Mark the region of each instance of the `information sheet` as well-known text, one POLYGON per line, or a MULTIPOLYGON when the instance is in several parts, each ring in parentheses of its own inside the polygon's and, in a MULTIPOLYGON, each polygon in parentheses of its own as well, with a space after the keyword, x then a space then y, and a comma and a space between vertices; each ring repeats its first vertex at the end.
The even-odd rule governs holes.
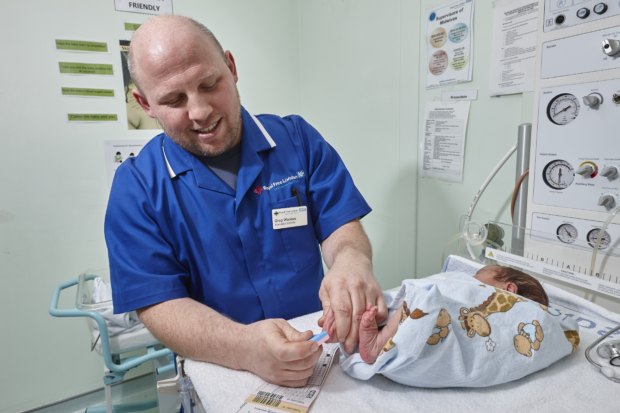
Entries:
POLYGON ((453 182, 461 183, 463 179, 463 164, 465 141, 470 105, 471 101, 458 101, 456 102, 427 102, 425 109, 424 126, 424 139, 422 143, 421 158, 419 163, 421 176, 441 179, 453 182))
POLYGON ((150 139, 144 138, 145 139, 117 140, 104 140, 104 152, 106 169, 108 180, 110 190, 111 188, 115 173, 118 167, 129 158, 137 156, 142 149, 150 139))
POLYGON ((299 388, 294 388, 284 387, 265 382, 254 391, 245 401, 236 413, 280 412, 297 413, 306 413, 318 395, 324 383, 333 361, 337 354, 339 349, 339 343, 333 344, 323 344, 323 351, 306 386, 299 388))
POLYGON ((427 53, 427 89, 465 82, 472 80, 473 55, 473 16, 474 0, 457 0, 441 5, 428 12, 426 33, 427 53))
POLYGON ((495 4, 491 67, 489 90, 491 96, 520 93, 534 90, 535 70, 535 64, 537 37, 538 1, 534 0, 497 0, 495 4))

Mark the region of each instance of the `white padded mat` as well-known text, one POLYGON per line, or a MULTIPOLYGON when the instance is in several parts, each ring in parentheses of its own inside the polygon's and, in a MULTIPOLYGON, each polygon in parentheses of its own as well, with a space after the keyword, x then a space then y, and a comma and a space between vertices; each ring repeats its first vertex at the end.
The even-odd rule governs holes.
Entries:
MULTIPOLYGON (((461 388, 431 389, 408 387, 391 381, 379 374, 367 381, 356 380, 344 373, 338 364, 334 363, 322 391, 310 409, 310 413, 408 412, 461 412, 466 413, 495 412, 543 412, 548 413, 585 412, 610 413, 620 411, 620 384, 609 381, 589 364, 584 356, 586 347, 611 328, 620 324, 620 316, 553 286, 545 286, 553 307, 567 316, 576 317, 580 326, 581 342, 576 352, 545 369, 517 381, 481 389, 461 388)), ((251 373, 236 371, 208 363, 186 360, 186 372, 192 380, 207 412, 236 412, 247 396, 261 384, 262 380, 251 373)), ((321 332, 316 322, 320 316, 319 312, 289 321, 300 332, 309 329, 316 333, 321 332)), ((597 361, 596 349, 591 354, 597 361)), ((620 334, 616 334, 613 338, 620 339, 620 334)))

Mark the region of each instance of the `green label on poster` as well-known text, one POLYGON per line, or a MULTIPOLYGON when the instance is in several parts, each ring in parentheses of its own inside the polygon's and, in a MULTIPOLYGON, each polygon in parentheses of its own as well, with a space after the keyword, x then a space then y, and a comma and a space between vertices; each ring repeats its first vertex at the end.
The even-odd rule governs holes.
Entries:
POLYGON ((109 52, 107 43, 95 42, 87 41, 69 40, 55 39, 56 49, 59 50, 80 51, 89 52, 98 52, 107 53, 109 52))
POLYGON ((118 121, 118 115, 114 114, 68 114, 68 122, 92 122, 113 121, 118 121))
POLYGON ((105 97, 114 97, 114 90, 110 89, 103 89, 81 88, 74 88, 62 87, 62 96, 82 96, 105 97))
POLYGON ((129 23, 125 22, 124 25, 126 31, 135 31, 143 24, 135 23, 129 23))
POLYGON ((59 62, 60 73, 65 74, 83 74, 106 75, 113 75, 113 64, 92 64, 86 63, 64 62, 59 62))

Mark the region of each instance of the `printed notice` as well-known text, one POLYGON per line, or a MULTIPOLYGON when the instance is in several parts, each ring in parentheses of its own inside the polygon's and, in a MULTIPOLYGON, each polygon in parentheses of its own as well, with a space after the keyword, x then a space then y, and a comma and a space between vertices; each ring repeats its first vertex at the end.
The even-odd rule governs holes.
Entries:
POLYGON ((491 72, 489 84, 489 92, 491 96, 520 93, 534 90, 536 49, 537 37, 538 1, 530 0, 499 0, 495 4, 491 67, 491 72))
POLYGON ((61 93, 63 96, 86 97, 114 97, 115 95, 113 89, 103 89, 83 88, 79 88, 61 87, 61 93))
POLYGON ((427 16, 426 38, 427 58, 427 80, 426 85, 427 89, 465 82, 472 80, 473 55, 473 14, 474 0, 457 0, 439 6, 430 11, 427 16))
POLYGON ((115 0, 115 10, 120 11, 156 15, 173 14, 172 0, 115 0))
POLYGON ((59 62, 59 69, 61 74, 84 75, 104 75, 109 76, 114 75, 113 64, 80 63, 74 62, 59 62))
POLYGON ((496 261, 507 265, 516 266, 527 271, 531 271, 543 275, 581 287, 608 295, 613 297, 620 298, 620 285, 609 281, 603 280, 593 276, 589 276, 573 271, 568 268, 564 268, 551 265, 487 247, 485 253, 486 257, 496 261))
POLYGON ((131 31, 135 32, 142 24, 143 23, 138 23, 124 22, 124 30, 127 31, 131 31))
POLYGON ((55 39, 55 44, 56 50, 61 51, 83 52, 98 53, 109 53, 108 44, 104 42, 83 41, 77 40, 71 40, 55 39))
POLYGON ((436 178, 461 183, 463 178, 463 158, 466 134, 470 105, 471 101, 462 101, 460 102, 427 102, 425 110, 423 147, 420 152, 421 158, 419 163, 421 176, 436 178))
POLYGON ((72 123, 83 122, 90 122, 88 123, 97 122, 118 122, 118 114, 76 114, 68 113, 67 116, 67 121, 72 123))
POLYGON ((150 139, 134 139, 126 140, 104 140, 104 152, 106 169, 108 180, 110 190, 111 188, 115 173, 118 167, 125 161, 138 155, 141 150, 150 139))
POLYGON ((315 399, 316 399, 324 383, 333 361, 339 349, 339 343, 334 344, 324 344, 322 354, 316 364, 306 386, 299 388, 294 388, 284 387, 265 382, 260 386, 247 398, 243 404, 237 411, 237 413, 276 412, 301 413, 306 413, 315 399))

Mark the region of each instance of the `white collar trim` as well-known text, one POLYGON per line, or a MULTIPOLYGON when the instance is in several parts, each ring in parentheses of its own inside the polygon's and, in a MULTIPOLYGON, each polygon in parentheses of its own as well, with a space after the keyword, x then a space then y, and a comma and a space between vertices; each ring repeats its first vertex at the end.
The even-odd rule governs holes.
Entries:
POLYGON ((260 122, 254 115, 250 114, 250 115, 257 125, 272 148, 276 146, 276 144, 264 127, 260 122))
POLYGON ((165 139, 163 140, 162 141, 162 150, 168 173, 169 173, 171 179, 176 177, 177 176, 176 174, 171 167, 167 159, 164 148, 164 143, 165 139))

